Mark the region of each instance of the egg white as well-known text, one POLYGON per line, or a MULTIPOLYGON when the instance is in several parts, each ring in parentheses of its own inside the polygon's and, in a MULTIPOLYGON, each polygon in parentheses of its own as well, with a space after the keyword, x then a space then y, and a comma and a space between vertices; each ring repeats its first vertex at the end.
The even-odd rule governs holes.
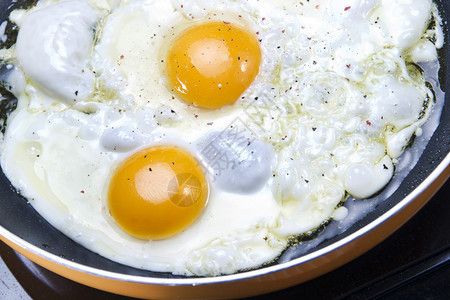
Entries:
MULTIPOLYGON (((431 45, 423 38, 432 8, 431 1, 373 1, 322 0, 313 2, 283 1, 97 1, 67 0, 63 1, 42 1, 30 11, 15 11, 11 18, 24 28, 13 51, 27 79, 23 89, 17 89, 19 107, 10 117, 2 146, 1 167, 13 184, 51 224, 84 246, 112 260, 139 268, 190 275, 217 275, 259 266, 276 258, 287 245, 289 237, 313 230, 332 216, 340 219, 345 216, 345 208, 335 209, 348 193, 359 198, 368 198, 387 185, 394 172, 394 163, 412 136, 425 121, 432 107, 432 94, 418 73, 410 71, 405 61, 436 61, 436 45, 431 45), (195 223, 180 234, 166 240, 145 241, 132 238, 122 231, 109 214, 106 198, 109 181, 115 169, 126 157, 143 148, 167 143, 185 148, 202 163, 211 187, 208 205, 195 223), (237 23, 252 32, 260 41, 263 59, 259 74, 235 105, 209 111, 182 102, 171 93, 164 76, 164 54, 172 39, 190 25, 209 18, 237 23), (87 6, 91 12, 82 29, 67 21, 66 33, 77 32, 81 39, 93 43, 89 54, 77 52, 79 45, 63 41, 63 47, 36 47, 48 60, 49 72, 32 57, 32 48, 41 40, 57 41, 58 20, 42 18, 64 8, 84 13, 87 6), (212 146, 219 148, 238 166, 219 174, 218 161, 207 150, 212 146), (419 47, 429 47, 428 55, 416 55, 419 47), (31 30, 32 21, 49 30, 31 30), (51 63, 53 57, 58 57, 67 68, 51 63), (244 144, 237 141, 236 136, 244 140, 244 144)), ((425 33, 432 36, 437 31, 429 30, 425 33)))

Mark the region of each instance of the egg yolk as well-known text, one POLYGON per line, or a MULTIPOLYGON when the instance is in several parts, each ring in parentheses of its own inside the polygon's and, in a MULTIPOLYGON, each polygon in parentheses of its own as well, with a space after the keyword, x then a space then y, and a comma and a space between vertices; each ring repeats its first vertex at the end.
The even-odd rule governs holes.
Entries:
POLYGON ((241 27, 225 22, 213 21, 192 26, 180 34, 174 41, 170 48, 166 61, 166 68, 168 80, 171 88, 185 101, 201 107, 214 109, 233 104, 250 85, 258 73, 261 60, 261 51, 256 37, 241 27))
POLYGON ((110 213, 123 230, 136 238, 153 240, 167 238, 181 232, 194 222, 206 205, 208 194, 208 186, 203 171, 196 160, 188 153, 176 147, 162 146, 156 146, 141 151, 133 155, 123 162, 114 173, 109 186, 108 195, 108 202, 110 213))

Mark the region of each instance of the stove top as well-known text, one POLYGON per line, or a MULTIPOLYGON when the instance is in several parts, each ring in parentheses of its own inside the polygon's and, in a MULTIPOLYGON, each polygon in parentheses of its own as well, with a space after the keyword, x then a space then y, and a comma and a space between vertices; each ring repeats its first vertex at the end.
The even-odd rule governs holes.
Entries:
MULTIPOLYGON (((292 299, 300 296, 304 299, 431 299, 450 299, 450 182, 449 180, 442 188, 418 213, 401 228, 383 242, 367 253, 336 270, 315 279, 288 289, 261 296, 250 298, 254 300, 269 299, 292 299)), ((78 299, 82 297, 86 299, 131 299, 84 286, 57 275, 35 264, 0 242, 0 299, 78 299)))

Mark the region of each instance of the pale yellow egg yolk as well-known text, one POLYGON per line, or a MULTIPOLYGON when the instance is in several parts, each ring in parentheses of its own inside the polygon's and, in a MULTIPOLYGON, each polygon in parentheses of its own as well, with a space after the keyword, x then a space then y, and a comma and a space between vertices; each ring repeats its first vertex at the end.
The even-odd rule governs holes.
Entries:
POLYGON ((171 88, 185 101, 204 108, 218 108, 235 103, 240 96, 250 85, 258 73, 261 60, 261 51, 256 37, 242 27, 225 22, 213 21, 193 26, 184 31, 175 39, 169 50, 166 62, 167 77, 171 88))
POLYGON ((206 204, 208 196, 208 186, 202 169, 196 160, 188 153, 176 147, 162 146, 156 146, 141 151, 131 156, 119 166, 111 180, 108 193, 108 202, 110 213, 119 225, 132 236, 142 239, 164 239, 181 232, 194 222, 206 204))

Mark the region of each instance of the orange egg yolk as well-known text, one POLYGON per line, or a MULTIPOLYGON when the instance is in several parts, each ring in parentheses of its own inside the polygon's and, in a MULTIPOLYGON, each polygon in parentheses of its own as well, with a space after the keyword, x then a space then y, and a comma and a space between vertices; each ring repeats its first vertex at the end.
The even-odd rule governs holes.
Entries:
POLYGON ((111 215, 122 228, 131 235, 137 238, 154 240, 167 238, 181 232, 194 222, 206 205, 208 194, 208 186, 202 169, 196 160, 188 153, 176 147, 162 146, 156 146, 141 151, 131 156, 118 167, 110 182, 108 193, 108 204, 111 215))
POLYGON ((184 31, 175 39, 169 50, 166 62, 167 77, 171 88, 185 101, 201 107, 214 109, 233 104, 250 85, 258 73, 261 60, 261 51, 256 37, 241 27, 225 22, 214 21, 193 26, 184 31))

